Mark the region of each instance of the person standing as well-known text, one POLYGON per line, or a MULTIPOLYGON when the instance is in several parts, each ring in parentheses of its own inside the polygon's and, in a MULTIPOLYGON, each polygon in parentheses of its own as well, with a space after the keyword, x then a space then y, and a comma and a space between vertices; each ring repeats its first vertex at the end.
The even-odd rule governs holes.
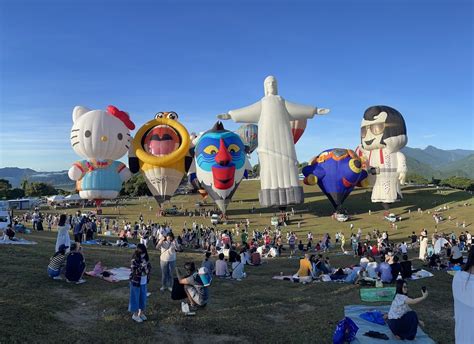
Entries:
POLYGON ((66 222, 67 218, 67 214, 61 214, 58 224, 58 231, 56 243, 55 248, 55 252, 58 252, 61 245, 63 245, 69 248, 71 244, 69 235, 70 225, 66 222))
POLYGON ((474 247, 471 246, 469 253, 467 262, 464 267, 463 271, 458 271, 453 278, 452 286, 452 290, 454 301, 455 325, 455 338, 456 344, 469 343, 474 343, 474 315, 474 247))
POLYGON ((148 253, 145 245, 140 243, 137 247, 132 257, 131 263, 130 286, 129 312, 132 312, 132 320, 139 323, 140 323, 148 319, 144 313, 146 308, 147 296, 147 286, 151 269, 148 253))
POLYGON ((173 233, 169 232, 166 236, 161 237, 156 247, 157 249, 161 249, 160 262, 162 273, 162 285, 160 289, 163 292, 167 288, 171 293, 173 282, 173 271, 175 270, 176 262, 176 251, 180 251, 181 249, 180 245, 176 241, 173 233))
POLYGON ((423 229, 420 234, 420 240, 419 259, 421 260, 425 260, 427 252, 428 240, 428 233, 426 229, 423 229))

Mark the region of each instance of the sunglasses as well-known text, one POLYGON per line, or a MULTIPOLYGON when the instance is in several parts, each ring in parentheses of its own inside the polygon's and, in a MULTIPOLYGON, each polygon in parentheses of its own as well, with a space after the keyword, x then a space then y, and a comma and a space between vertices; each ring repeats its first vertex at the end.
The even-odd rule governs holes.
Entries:
POLYGON ((373 135, 379 135, 383 133, 386 127, 390 127, 394 125, 393 124, 379 123, 374 123, 376 124, 371 124, 366 126, 362 126, 361 129, 361 137, 364 138, 365 138, 369 130, 371 131, 373 135))

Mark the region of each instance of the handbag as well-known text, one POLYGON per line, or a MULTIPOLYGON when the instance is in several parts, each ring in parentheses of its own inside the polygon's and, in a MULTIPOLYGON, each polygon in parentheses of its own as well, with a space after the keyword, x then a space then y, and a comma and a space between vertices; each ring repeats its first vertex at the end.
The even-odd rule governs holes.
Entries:
POLYGON ((180 284, 178 278, 174 278, 173 285, 171 293, 171 299, 174 300, 180 300, 188 298, 184 288, 184 285, 180 284))

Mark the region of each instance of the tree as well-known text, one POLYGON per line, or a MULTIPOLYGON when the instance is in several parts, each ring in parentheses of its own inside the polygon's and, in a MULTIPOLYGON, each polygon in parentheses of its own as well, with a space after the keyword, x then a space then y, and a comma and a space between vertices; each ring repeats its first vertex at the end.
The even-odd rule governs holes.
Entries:
POLYGON ((439 183, 443 186, 447 186, 458 189, 467 190, 472 190, 474 187, 474 180, 468 178, 460 177, 450 177, 443 180, 439 183))
POLYGON ((124 184, 120 192, 120 195, 127 196, 135 197, 147 195, 151 196, 151 192, 150 192, 142 174, 136 174, 126 182, 124 184))
POLYGON ((25 195, 25 193, 23 189, 19 188, 13 188, 15 189, 8 190, 7 194, 7 198, 10 199, 16 199, 23 198, 25 195))
POLYGON ((25 191, 26 196, 37 197, 53 195, 57 195, 57 190, 50 184, 45 183, 41 182, 33 182, 28 184, 27 188, 25 191))
POLYGON ((409 173, 406 179, 411 183, 420 185, 425 185, 429 184, 429 181, 424 177, 415 173, 409 173))
POLYGON ((12 187, 11 183, 8 180, 4 179, 0 179, 0 198, 8 198, 7 194, 12 187))

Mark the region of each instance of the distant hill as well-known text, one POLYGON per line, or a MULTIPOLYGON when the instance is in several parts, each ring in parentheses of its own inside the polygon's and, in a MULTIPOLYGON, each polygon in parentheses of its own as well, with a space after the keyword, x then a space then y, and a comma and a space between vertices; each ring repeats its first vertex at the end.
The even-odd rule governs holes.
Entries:
POLYGON ((452 176, 457 176, 466 177, 474 179, 474 151, 458 149, 454 150, 444 150, 431 146, 429 146, 424 149, 405 147, 402 151, 407 158, 409 173, 415 173, 429 179, 433 178, 446 178, 452 176))
POLYGON ((57 188, 70 189, 74 189, 74 182, 70 180, 67 174, 67 171, 40 172, 27 168, 5 167, 7 168, 0 168, 0 178, 8 180, 12 185, 14 187, 20 187, 21 182, 26 179, 30 182, 43 182, 51 184, 57 188))

